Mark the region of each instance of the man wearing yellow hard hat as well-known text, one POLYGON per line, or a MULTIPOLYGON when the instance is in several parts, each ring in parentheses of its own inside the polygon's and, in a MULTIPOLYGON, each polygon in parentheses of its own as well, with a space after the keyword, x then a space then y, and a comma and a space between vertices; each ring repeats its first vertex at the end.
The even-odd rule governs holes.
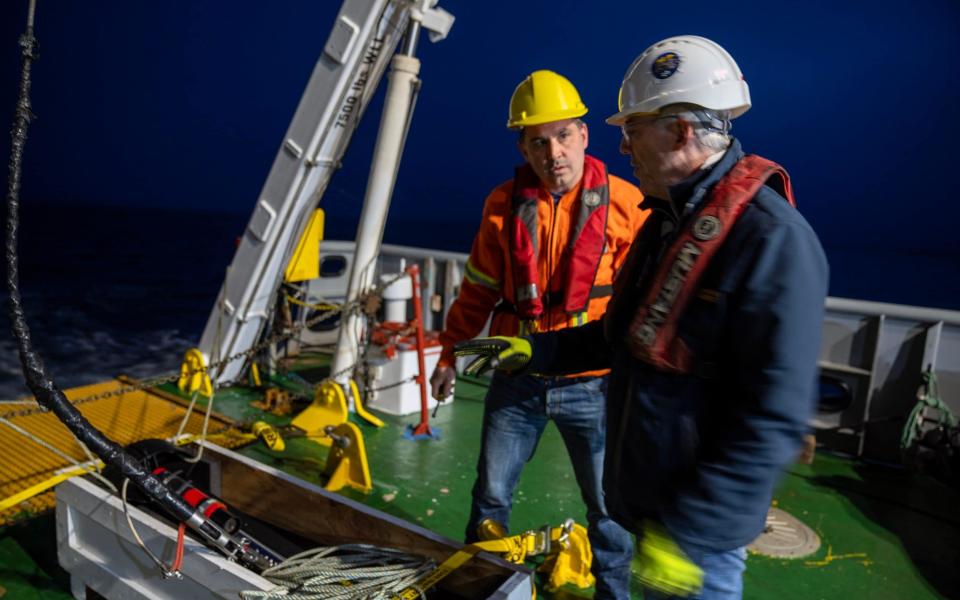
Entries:
MULTIPOLYGON (((451 307, 441 338, 443 353, 431 379, 434 397, 442 400, 451 393, 455 377, 453 344, 479 335, 491 314, 490 335, 509 336, 574 327, 596 319, 606 311, 614 277, 647 213, 637 208, 643 197, 636 187, 610 174, 602 162, 584 153, 589 142, 588 127, 581 119, 588 111, 575 87, 564 77, 551 71, 538 70, 518 85, 511 98, 507 128, 520 132, 517 147, 525 161, 511 178, 494 189, 486 199, 479 230, 475 237, 458 298, 451 307)), ((606 369, 555 377, 494 375, 486 400, 481 448, 466 541, 507 532, 514 491, 524 465, 532 456, 548 421, 553 419, 564 440, 587 508, 588 535, 592 548, 596 598, 629 598, 629 566, 632 554, 630 535, 608 517, 601 490, 605 437, 606 369)), ((532 528, 542 523, 522 523, 519 528, 532 528)))

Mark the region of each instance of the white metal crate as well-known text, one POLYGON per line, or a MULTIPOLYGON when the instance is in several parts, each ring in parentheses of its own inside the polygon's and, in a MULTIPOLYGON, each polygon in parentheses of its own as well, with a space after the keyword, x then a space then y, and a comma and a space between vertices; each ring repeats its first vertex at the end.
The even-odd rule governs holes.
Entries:
MULTIPOLYGON (((173 600, 219 598, 237 600, 240 590, 267 590, 276 586, 265 579, 188 537, 185 540, 182 579, 165 579, 157 567, 137 544, 126 521, 121 500, 114 494, 83 478, 75 477, 59 485, 56 490, 56 513, 58 556, 60 564, 70 573, 72 594, 79 600, 86 600, 88 588, 112 600, 173 600)), ((134 506, 129 506, 129 512, 139 535, 150 550, 164 561, 171 561, 176 547, 177 529, 134 506)))

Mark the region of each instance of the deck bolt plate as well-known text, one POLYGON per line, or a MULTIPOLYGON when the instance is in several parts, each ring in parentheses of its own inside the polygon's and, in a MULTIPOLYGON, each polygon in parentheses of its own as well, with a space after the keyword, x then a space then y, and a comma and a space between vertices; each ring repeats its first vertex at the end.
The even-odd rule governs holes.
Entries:
POLYGON ((820 538, 813 530, 788 513, 778 508, 771 508, 768 513, 763 533, 748 546, 748 550, 753 553, 776 558, 801 558, 815 553, 820 546, 820 538))

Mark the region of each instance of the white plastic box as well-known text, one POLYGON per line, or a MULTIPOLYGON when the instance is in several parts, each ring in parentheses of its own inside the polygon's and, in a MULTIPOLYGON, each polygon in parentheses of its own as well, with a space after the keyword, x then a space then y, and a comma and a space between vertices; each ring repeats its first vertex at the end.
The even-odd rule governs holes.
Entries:
MULTIPOLYGON (((419 412, 421 408, 420 385, 414 381, 407 381, 419 372, 416 349, 401 345, 397 346, 393 357, 388 357, 381 346, 372 345, 368 356, 369 364, 375 375, 373 388, 380 388, 405 380, 403 384, 374 392, 368 401, 369 407, 394 415, 406 415, 419 412)), ((438 362, 441 351, 441 346, 428 346, 425 350, 425 376, 428 388, 427 399, 427 409, 431 409, 438 403, 429 392, 429 379, 438 362)), ((452 401, 452 397, 446 401, 452 401)))
MULTIPOLYGON (((139 600, 238 599, 240 591, 273 589, 274 585, 262 577, 188 537, 185 541, 182 579, 165 579, 158 568, 136 544, 125 518, 121 501, 118 497, 86 479, 77 477, 60 484, 56 490, 56 515, 59 563, 70 573, 72 596, 78 600, 87 600, 89 589, 108 599, 139 600)), ((169 563, 175 552, 177 532, 173 526, 132 505, 128 510, 140 536, 153 553, 169 563)))

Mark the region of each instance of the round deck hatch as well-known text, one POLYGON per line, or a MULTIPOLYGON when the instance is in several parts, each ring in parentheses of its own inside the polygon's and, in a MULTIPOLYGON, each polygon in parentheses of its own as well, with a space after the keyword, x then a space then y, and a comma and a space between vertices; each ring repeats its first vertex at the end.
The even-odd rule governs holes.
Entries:
POLYGON ((768 513, 763 533, 747 547, 750 552, 776 558, 801 558, 815 553, 820 546, 820 538, 813 530, 788 513, 778 508, 771 508, 768 513))

